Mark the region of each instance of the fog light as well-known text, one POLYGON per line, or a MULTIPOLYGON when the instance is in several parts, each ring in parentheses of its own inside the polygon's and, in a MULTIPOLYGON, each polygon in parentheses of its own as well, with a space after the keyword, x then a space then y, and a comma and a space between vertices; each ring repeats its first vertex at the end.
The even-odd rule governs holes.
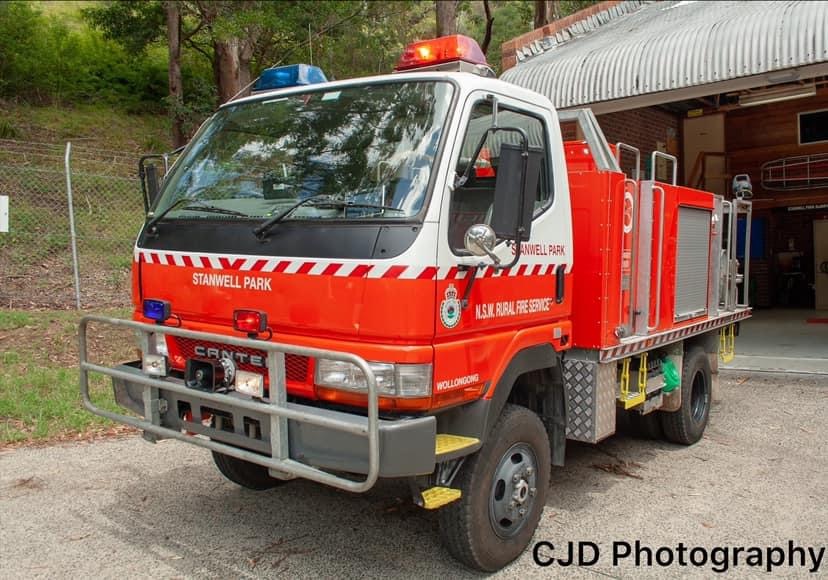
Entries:
POLYGON ((235 381, 235 391, 254 397, 263 398, 264 394, 264 378, 261 374, 239 370, 236 374, 235 381))
POLYGON ((166 376, 167 372, 167 359, 165 356, 157 354, 144 354, 142 358, 142 367, 145 374, 155 376, 166 376))

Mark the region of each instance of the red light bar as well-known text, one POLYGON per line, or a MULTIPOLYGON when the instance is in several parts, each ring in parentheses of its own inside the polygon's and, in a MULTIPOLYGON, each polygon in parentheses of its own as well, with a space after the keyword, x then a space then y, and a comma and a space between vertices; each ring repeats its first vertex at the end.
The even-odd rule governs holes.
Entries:
POLYGON ((476 65, 488 65, 486 58, 476 41, 469 37, 462 35, 453 35, 413 43, 409 44, 405 49, 394 71, 409 70, 424 67, 429 67, 449 62, 464 61, 476 65))
POLYGON ((233 314, 233 325, 234 329, 241 332, 245 332, 249 334, 256 334, 264 332, 267 327, 267 317, 266 313, 254 310, 235 310, 233 314))

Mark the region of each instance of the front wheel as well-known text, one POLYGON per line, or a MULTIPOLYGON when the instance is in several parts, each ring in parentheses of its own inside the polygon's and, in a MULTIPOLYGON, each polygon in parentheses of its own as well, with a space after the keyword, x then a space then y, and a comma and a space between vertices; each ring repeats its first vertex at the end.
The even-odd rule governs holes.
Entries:
POLYGON ((266 490, 286 483, 285 481, 274 478, 270 476, 266 467, 214 451, 212 453, 214 462, 219 471, 229 480, 243 487, 254 490, 266 490))
POLYGON ((496 571, 515 559, 525 550, 533 535, 544 507, 548 491, 551 465, 551 455, 547 433, 538 416, 524 407, 507 405, 480 451, 468 458, 453 486, 461 488, 461 499, 441 509, 439 515, 441 536, 449 552, 457 559, 472 568, 486 572, 496 571))

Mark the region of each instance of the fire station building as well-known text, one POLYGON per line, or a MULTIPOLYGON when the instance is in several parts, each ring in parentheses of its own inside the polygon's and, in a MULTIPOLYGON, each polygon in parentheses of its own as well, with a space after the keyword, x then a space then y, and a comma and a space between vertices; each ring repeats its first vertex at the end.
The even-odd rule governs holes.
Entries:
MULTIPOLYGON (((753 197, 753 218, 751 226, 750 301, 754 307, 813 308, 828 309, 828 1, 653 1, 605 1, 503 44, 503 79, 547 95, 558 109, 592 107, 610 143, 623 142, 641 149, 641 175, 667 181, 673 170, 660 160, 652 168, 649 153, 657 149, 678 158, 678 183, 725 195, 753 197)), ((566 128, 564 139, 578 138, 566 128)))

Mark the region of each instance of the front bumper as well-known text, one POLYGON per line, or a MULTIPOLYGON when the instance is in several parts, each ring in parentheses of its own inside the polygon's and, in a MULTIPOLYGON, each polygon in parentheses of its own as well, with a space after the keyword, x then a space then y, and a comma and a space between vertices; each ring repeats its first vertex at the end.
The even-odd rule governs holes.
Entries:
POLYGON ((157 378, 148 376, 140 370, 140 362, 111 368, 89 363, 86 350, 86 330, 89 323, 125 326, 146 334, 159 331, 157 326, 123 320, 90 316, 82 319, 80 326, 80 380, 84 406, 93 413, 142 429, 151 438, 174 438, 268 467, 274 476, 282 478, 300 477, 355 492, 368 491, 379 477, 415 476, 431 473, 435 466, 436 421, 434 417, 405 418, 390 420, 379 420, 375 377, 365 360, 347 353, 298 347, 164 327, 163 333, 267 350, 270 398, 258 401, 237 393, 214 393, 188 388, 182 380, 171 377, 157 378), (360 415, 286 402, 284 357, 286 353, 343 360, 359 366, 366 377, 369 392, 367 414, 360 415), (109 412, 94 405, 89 397, 88 376, 91 371, 112 377, 116 401, 123 407, 137 414, 140 418, 109 412), (364 479, 357 480, 330 471, 365 475, 364 479))

